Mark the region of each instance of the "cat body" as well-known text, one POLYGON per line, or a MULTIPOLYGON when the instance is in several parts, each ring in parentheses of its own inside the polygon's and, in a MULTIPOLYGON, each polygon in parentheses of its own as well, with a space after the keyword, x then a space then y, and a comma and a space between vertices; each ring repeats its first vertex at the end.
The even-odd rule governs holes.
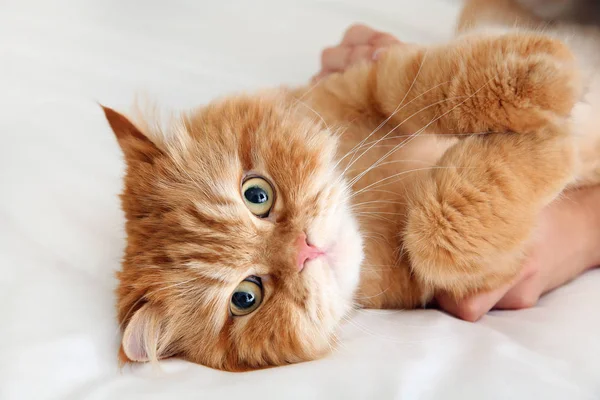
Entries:
POLYGON ((104 111, 126 157, 127 172, 122 200, 127 222, 128 243, 117 290, 119 320, 124 329, 121 351, 122 361, 150 361, 175 356, 220 369, 236 371, 310 360, 327 354, 336 343, 335 331, 354 307, 383 308, 412 308, 426 306, 440 291, 458 298, 505 284, 518 274, 526 245, 534 233, 538 212, 566 189, 600 183, 599 83, 596 32, 573 33, 575 28, 549 27, 540 32, 534 19, 508 1, 503 13, 489 13, 488 2, 470 1, 461 16, 459 36, 451 42, 432 46, 400 46, 387 50, 376 62, 361 64, 307 88, 270 90, 253 96, 232 96, 177 118, 163 131, 138 120, 136 125, 109 108, 104 111), (524 19, 519 29, 510 25, 518 18, 524 19))

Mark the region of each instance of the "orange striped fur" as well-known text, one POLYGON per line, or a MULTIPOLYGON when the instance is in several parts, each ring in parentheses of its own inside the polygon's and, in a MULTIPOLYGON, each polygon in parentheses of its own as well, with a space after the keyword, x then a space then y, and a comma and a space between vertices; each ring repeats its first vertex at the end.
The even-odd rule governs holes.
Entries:
MULTIPOLYGON (((378 308, 415 308, 427 304, 439 290, 459 297, 500 286, 518 273, 523 250, 534 229, 537 213, 569 186, 598 183, 600 176, 598 134, 590 130, 574 139, 577 127, 590 126, 590 112, 577 120, 572 117, 588 80, 580 67, 581 54, 551 34, 523 29, 488 30, 490 1, 470 1, 459 23, 465 32, 449 43, 435 46, 406 46, 390 49, 377 62, 355 66, 344 73, 332 75, 314 87, 272 90, 252 96, 233 96, 180 116, 162 131, 138 120, 138 126, 107 107, 106 116, 124 153, 127 166, 122 204, 126 216, 127 246, 117 291, 119 320, 123 328, 122 361, 150 361, 175 356, 215 368, 238 371, 312 360, 328 353, 336 344, 336 331, 355 306, 378 308), (247 174, 258 174, 272 183, 276 196, 269 218, 257 218, 242 201, 241 184, 247 174), (234 288, 251 274, 262 278, 264 299, 258 308, 248 316, 232 316, 229 305, 234 288), (303 232, 314 245, 327 250, 327 255, 312 261, 299 273, 294 244, 303 232)), ((501 14, 503 24, 519 18, 529 27, 537 23, 508 0, 501 14)))

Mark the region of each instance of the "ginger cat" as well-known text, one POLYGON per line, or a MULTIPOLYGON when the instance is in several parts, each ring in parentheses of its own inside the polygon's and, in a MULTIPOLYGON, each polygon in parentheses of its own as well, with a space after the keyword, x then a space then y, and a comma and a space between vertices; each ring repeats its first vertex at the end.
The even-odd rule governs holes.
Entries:
POLYGON ((595 31, 562 37, 565 28, 552 26, 540 31, 512 27, 515 21, 534 29, 537 22, 509 0, 497 2, 469 1, 460 19, 461 34, 449 43, 432 46, 403 46, 391 49, 374 63, 358 65, 342 74, 335 74, 313 87, 272 90, 252 96, 232 96, 177 118, 164 132, 140 120, 136 125, 110 108, 103 109, 125 155, 127 170, 122 198, 128 239, 118 290, 118 317, 123 329, 121 361, 153 361, 173 355, 218 369, 238 371, 315 359, 330 352, 338 326, 355 306, 374 308, 414 308, 428 304, 439 290, 459 297, 500 286, 518 274, 525 246, 533 233, 538 212, 568 187, 600 182, 600 133, 592 128, 599 126, 600 94, 597 57, 588 49, 599 37, 595 31))

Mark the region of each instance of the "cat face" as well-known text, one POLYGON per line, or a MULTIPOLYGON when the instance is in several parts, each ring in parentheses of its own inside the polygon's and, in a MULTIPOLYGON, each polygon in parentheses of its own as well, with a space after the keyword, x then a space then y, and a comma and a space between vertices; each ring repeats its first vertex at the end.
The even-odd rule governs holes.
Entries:
POLYGON ((128 243, 117 290, 119 318, 124 327, 121 355, 123 360, 145 361, 174 356, 219 369, 240 370, 311 360, 326 354, 333 344, 337 326, 352 307, 353 293, 357 286, 362 253, 362 242, 349 207, 349 191, 336 166, 336 137, 282 104, 278 95, 258 97, 238 97, 211 105, 192 115, 184 116, 162 134, 146 128, 144 134, 124 117, 105 107, 105 113, 125 155, 127 170, 122 204, 125 212, 128 243))

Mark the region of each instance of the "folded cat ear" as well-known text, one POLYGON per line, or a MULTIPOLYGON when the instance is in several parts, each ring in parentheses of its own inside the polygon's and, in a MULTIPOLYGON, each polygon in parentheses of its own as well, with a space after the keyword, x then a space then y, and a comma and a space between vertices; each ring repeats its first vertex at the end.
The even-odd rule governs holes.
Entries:
POLYGON ((121 346, 121 350, 129 361, 140 362, 157 361, 160 359, 168 357, 167 350, 168 344, 168 339, 165 331, 160 312, 153 306, 147 303, 134 313, 127 325, 124 331, 121 346))
POLYGON ((158 147, 132 123, 126 117, 112 109, 101 105, 107 120, 112 129, 125 156, 127 161, 134 160, 148 163, 152 163, 156 157, 162 154, 158 147))

